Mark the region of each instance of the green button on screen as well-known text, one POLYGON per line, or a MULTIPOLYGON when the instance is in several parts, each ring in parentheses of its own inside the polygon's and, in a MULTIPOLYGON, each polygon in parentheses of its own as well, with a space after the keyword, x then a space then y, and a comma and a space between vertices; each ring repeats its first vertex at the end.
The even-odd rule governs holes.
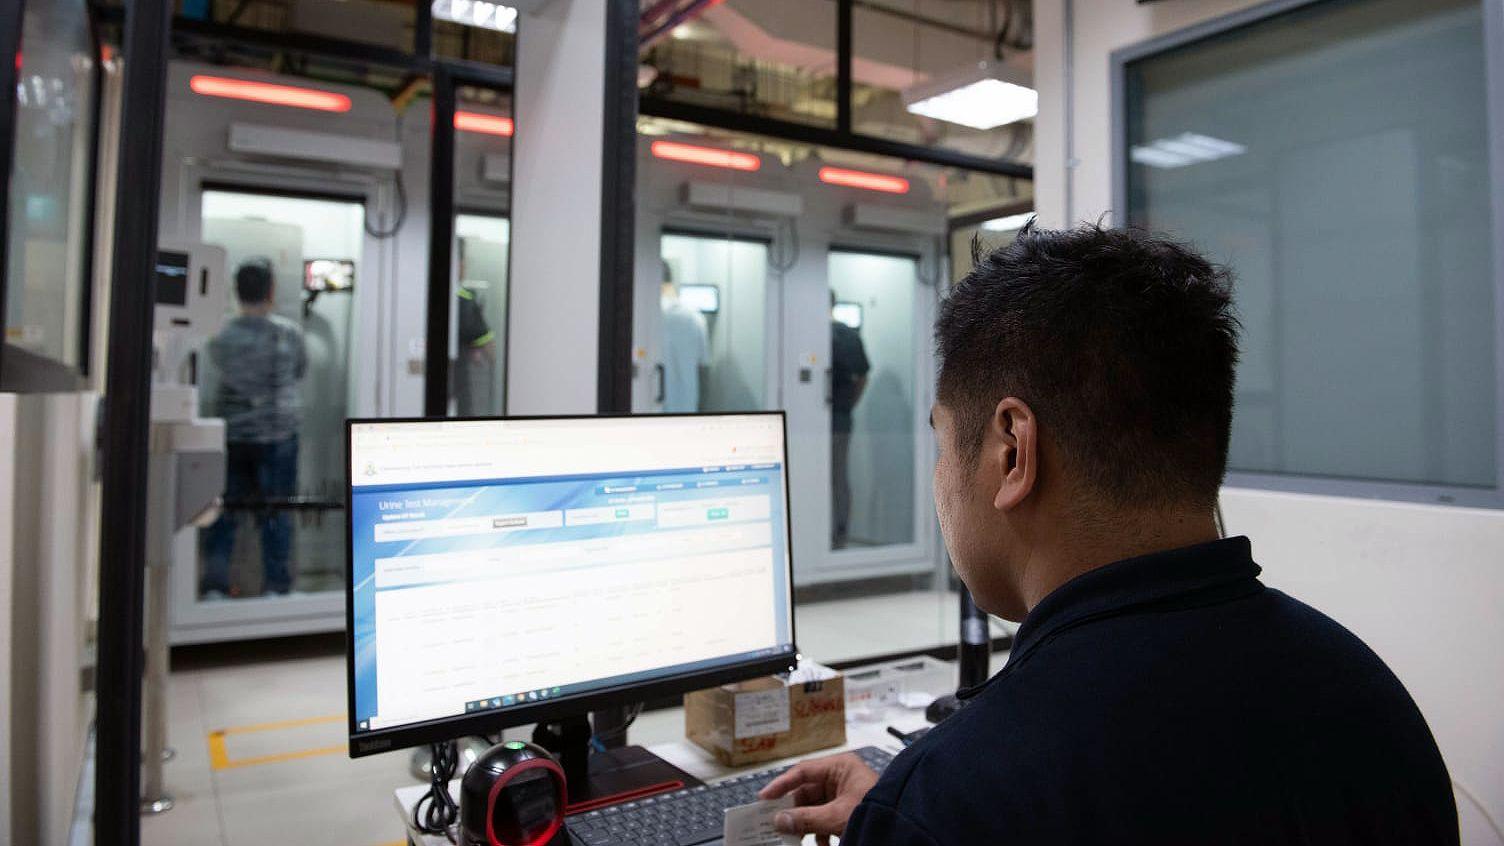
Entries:
POLYGON ((707 511, 707 519, 712 520, 723 520, 729 518, 729 509, 725 508, 714 508, 707 511))
POLYGON ((629 517, 629 509, 616 509, 615 513, 615 517, 619 519, 624 519, 629 517))

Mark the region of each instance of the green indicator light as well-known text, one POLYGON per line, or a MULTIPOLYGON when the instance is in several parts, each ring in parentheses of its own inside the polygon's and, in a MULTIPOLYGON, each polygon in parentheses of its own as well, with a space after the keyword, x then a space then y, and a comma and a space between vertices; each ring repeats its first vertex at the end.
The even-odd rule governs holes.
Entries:
POLYGON ((522 742, 513 740, 505 743, 504 747, 510 750, 521 750, 525 748, 525 744, 522 742))

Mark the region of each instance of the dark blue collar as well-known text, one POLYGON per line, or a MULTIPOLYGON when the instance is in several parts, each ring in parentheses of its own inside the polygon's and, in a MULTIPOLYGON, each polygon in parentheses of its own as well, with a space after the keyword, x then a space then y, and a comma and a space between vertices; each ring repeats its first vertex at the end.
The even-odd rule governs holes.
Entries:
POLYGON ((962 693, 963 698, 978 693, 994 680, 1007 675, 1054 634, 1083 623, 1158 604, 1178 604, 1195 599, 1211 600, 1224 596, 1229 598, 1263 589, 1257 578, 1262 569, 1252 561, 1249 538, 1241 536, 1121 560, 1087 572, 1068 581, 1047 596, 1026 617, 1015 636, 1007 666, 986 683, 962 693))

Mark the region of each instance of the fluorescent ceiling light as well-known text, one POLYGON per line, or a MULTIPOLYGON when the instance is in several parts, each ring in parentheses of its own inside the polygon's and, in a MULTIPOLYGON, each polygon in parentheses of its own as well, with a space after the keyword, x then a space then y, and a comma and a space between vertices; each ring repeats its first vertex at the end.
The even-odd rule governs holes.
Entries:
POLYGON ((983 222, 980 229, 991 232, 1010 232, 1019 230, 1035 216, 1035 212, 1027 212, 988 220, 983 222))
POLYGON ((513 7, 490 2, 486 0, 432 0, 431 9, 434 18, 463 25, 515 34, 518 11, 513 7))
POLYGON ((1038 94, 1022 76, 1001 65, 981 62, 956 74, 950 74, 904 92, 903 98, 907 111, 916 114, 984 130, 1036 117, 1038 110, 1038 94))
POLYGON ((692 164, 752 172, 760 170, 761 158, 755 154, 717 148, 706 147, 665 140, 656 140, 651 143, 650 152, 657 158, 692 164))
POLYGON ((910 190, 910 182, 906 179, 898 176, 825 166, 818 171, 818 178, 824 183, 888 193, 903 194, 910 190))
POLYGON ((1159 139, 1144 145, 1136 145, 1130 151, 1130 159, 1135 163, 1163 169, 1172 169, 1239 155, 1247 152, 1246 146, 1233 142, 1187 131, 1171 138, 1159 139))
POLYGON ((190 78, 189 87, 194 93, 205 96, 251 101, 265 104, 341 113, 351 111, 352 100, 346 95, 328 91, 234 78, 203 75, 195 75, 190 78))
POLYGON ((514 124, 512 118, 482 113, 459 110, 454 114, 454 128, 461 131, 507 137, 511 137, 514 133, 514 124))

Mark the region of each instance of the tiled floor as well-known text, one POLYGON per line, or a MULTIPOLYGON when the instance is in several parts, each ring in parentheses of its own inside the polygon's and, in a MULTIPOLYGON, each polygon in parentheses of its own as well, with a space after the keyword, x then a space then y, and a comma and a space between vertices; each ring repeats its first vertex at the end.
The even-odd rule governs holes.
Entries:
MULTIPOLYGON (((166 766, 166 783, 178 805, 166 814, 142 820, 142 835, 145 846, 180 844, 232 846, 385 846, 402 842, 402 830, 393 810, 392 789, 412 783, 405 751, 351 761, 344 752, 346 694, 343 656, 334 655, 175 672, 171 675, 169 699, 170 739, 178 754, 166 766)), ((956 629, 956 600, 953 594, 913 593, 802 605, 798 619, 800 647, 818 660, 835 661, 953 640, 956 629)), ((644 713, 632 730, 632 742, 647 745, 683 737, 682 711, 644 713)))

